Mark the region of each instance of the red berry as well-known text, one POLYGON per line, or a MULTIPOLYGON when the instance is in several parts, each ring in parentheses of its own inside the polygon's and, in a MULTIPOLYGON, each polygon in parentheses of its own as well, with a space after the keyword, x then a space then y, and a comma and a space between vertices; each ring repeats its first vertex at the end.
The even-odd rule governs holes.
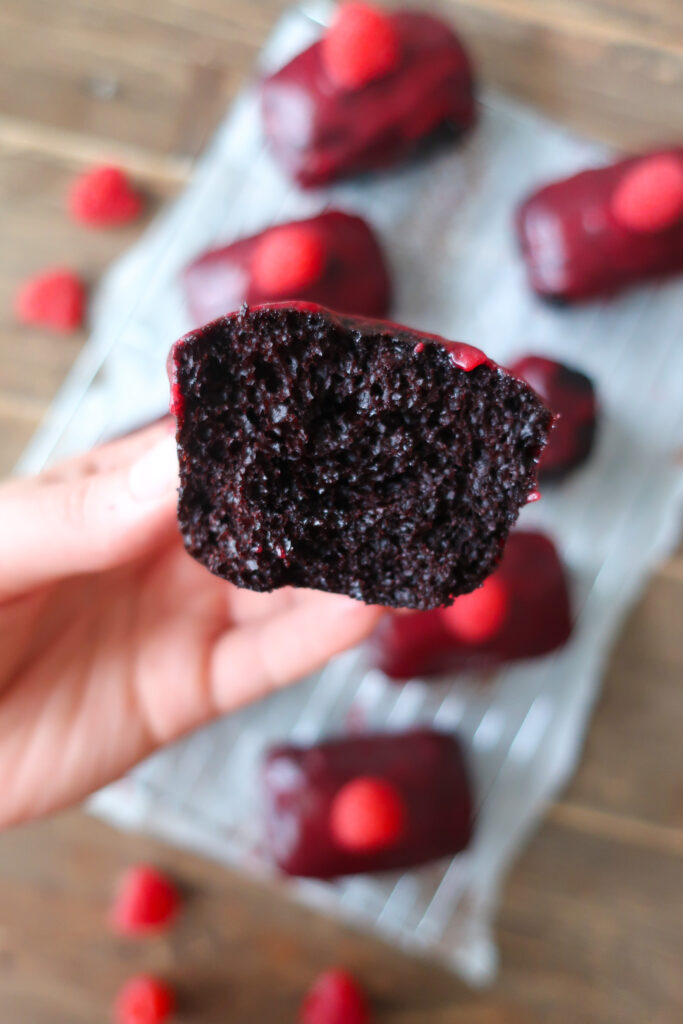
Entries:
POLYGON ((683 160, 673 155, 660 155, 641 160, 627 170, 616 187, 612 200, 612 211, 615 217, 624 227, 637 232, 658 232, 673 226, 683 215, 683 160))
POLYGON ((155 868, 144 865, 138 865, 128 870, 121 880, 111 912, 111 922, 114 928, 121 933, 133 936, 162 930, 168 926, 178 911, 180 900, 177 889, 169 879, 155 868))
POLYGON ((462 642, 476 644, 486 640, 497 633, 506 618, 508 607, 508 597, 505 587, 495 575, 487 578, 481 587, 470 593, 457 597, 453 605, 442 611, 443 620, 448 629, 462 642))
POLYGON ((162 1024, 170 1018, 174 1011, 175 1001, 173 992, 164 982, 152 976, 146 975, 139 975, 128 980, 119 991, 114 1005, 114 1018, 117 1024, 162 1024))
POLYGON ((347 849, 362 852, 370 852, 390 846, 401 836, 405 828, 406 812, 402 797, 394 785, 380 778, 360 777, 349 782, 338 791, 332 804, 330 815, 330 828, 336 842, 347 849))
POLYGON ((369 1024, 370 1014, 365 995, 353 977, 342 969, 333 969, 322 974, 316 980, 303 1001, 299 1016, 300 1024, 369 1024))
POLYGON ((252 262, 252 278, 257 287, 268 293, 285 296, 313 283, 321 277, 325 267, 325 254, 323 245, 318 233, 313 229, 300 224, 273 229, 265 235, 255 251, 252 262))
POLYGON ((102 166, 91 169, 80 176, 72 183, 68 199, 68 208, 71 215, 76 220, 91 226, 112 226, 126 223, 137 218, 142 210, 142 199, 132 186, 124 171, 114 166, 102 166))
POLYGON ((23 323, 43 326, 62 333, 70 332, 82 326, 84 318, 85 300, 85 288, 79 277, 70 270, 56 269, 47 271, 27 280, 20 286, 15 299, 15 314, 18 320, 23 323))
POLYGON ((378 78, 384 77, 397 67, 400 57, 400 46, 395 24, 389 15, 370 5, 358 2, 348 2, 339 8, 322 42, 322 59, 328 75, 338 87, 348 90, 358 89, 378 78))

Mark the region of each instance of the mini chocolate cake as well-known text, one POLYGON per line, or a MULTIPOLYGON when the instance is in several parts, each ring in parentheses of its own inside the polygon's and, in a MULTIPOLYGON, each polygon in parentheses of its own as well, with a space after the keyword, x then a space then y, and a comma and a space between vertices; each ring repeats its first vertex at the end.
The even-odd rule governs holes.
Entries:
POLYGON ((328 210, 316 217, 282 224, 205 253, 186 267, 181 277, 188 307, 194 323, 203 323, 227 312, 237 310, 245 301, 250 305, 286 300, 315 302, 343 313, 358 315, 384 317, 389 310, 391 285, 379 243, 370 227, 362 218, 338 210, 328 210))
POLYGON ((374 734, 330 740, 308 747, 286 745, 273 747, 267 752, 264 767, 265 837, 269 853, 282 872, 294 876, 329 878, 415 866, 461 851, 470 841, 473 825, 473 800, 463 751, 456 737, 423 728, 395 734, 374 734))
POLYGON ((246 308, 182 337, 171 352, 172 410, 176 416, 180 471, 179 523, 188 552, 212 572, 240 586, 263 592, 290 585, 346 594, 367 602, 421 610, 442 606, 479 585, 499 561, 507 534, 535 485, 537 461, 547 436, 552 416, 531 389, 473 348, 385 322, 340 316, 313 304, 297 303, 246 308))
POLYGON ((598 412, 595 388, 590 378, 577 369, 545 357, 529 355, 519 360, 508 368, 512 373, 524 380, 532 387, 554 414, 555 418, 548 442, 539 463, 538 474, 540 482, 560 480, 587 460, 593 448, 596 431, 598 412))
POLYGON ((472 65, 462 42, 445 21, 421 11, 384 11, 366 3, 340 3, 324 36, 262 82, 261 97, 265 137, 278 161, 302 187, 317 187, 345 177, 389 167, 437 146, 454 142, 476 122, 472 65))

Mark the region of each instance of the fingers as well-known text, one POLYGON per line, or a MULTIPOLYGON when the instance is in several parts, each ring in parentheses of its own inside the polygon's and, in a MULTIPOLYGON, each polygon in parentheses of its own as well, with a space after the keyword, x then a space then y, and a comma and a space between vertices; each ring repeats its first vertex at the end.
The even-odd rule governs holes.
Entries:
POLYGON ((222 713, 264 696, 270 692, 296 680, 318 668, 332 656, 362 641, 370 633, 383 611, 342 596, 308 591, 301 593, 299 600, 272 617, 225 633, 215 644, 209 666, 209 683, 216 712, 222 713))
POLYGON ((63 479, 57 471, 31 479, 13 481, 0 488, 0 599, 22 592, 59 578, 113 567, 139 556, 166 536, 174 527, 177 484, 177 461, 174 440, 166 427, 155 427, 117 443, 103 457, 96 451, 71 462, 63 479))

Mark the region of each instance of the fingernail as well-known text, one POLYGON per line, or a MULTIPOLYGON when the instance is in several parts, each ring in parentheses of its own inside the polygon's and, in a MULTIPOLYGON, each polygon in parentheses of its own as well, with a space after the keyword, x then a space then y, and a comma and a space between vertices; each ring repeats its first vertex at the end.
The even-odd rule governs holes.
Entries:
POLYGON ((159 500, 177 490, 178 482, 178 465, 175 438, 171 436, 164 438, 142 456, 132 465, 129 475, 129 489, 134 498, 141 501, 159 500))

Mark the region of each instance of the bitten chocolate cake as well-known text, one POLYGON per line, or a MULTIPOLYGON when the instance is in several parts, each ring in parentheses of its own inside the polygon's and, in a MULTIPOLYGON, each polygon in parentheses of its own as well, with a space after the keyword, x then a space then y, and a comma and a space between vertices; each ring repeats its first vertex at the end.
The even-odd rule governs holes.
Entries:
POLYGON ((287 584, 343 593, 371 603, 422 610, 452 603, 455 596, 476 588, 498 563, 509 530, 536 483, 536 463, 548 433, 552 415, 524 382, 506 373, 477 349, 381 321, 344 317, 312 304, 294 303, 242 309, 182 338, 171 352, 172 410, 176 416, 180 471, 179 522, 187 550, 210 571, 242 587, 266 592, 287 584))

